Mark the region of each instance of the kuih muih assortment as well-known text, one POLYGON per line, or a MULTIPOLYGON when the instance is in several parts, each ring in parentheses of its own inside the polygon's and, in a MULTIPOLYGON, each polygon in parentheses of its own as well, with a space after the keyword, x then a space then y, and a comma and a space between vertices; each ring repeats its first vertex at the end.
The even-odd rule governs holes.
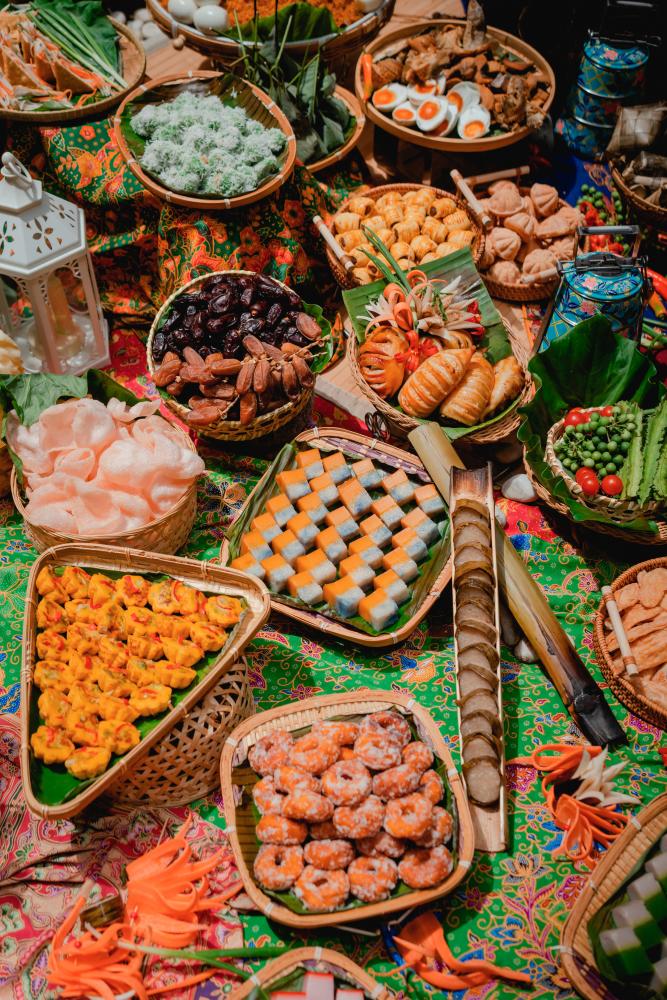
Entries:
POLYGON ((440 525, 447 508, 432 484, 417 485, 402 468, 392 473, 376 466, 370 458, 349 462, 343 452, 322 453, 315 448, 297 452, 296 467, 276 474, 277 492, 269 498, 262 513, 255 517, 240 543, 241 554, 230 562, 233 568, 248 572, 264 581, 274 594, 284 593, 310 607, 326 606, 339 618, 348 619, 358 615, 379 633, 399 617, 399 609, 411 596, 410 584, 420 575, 419 565, 429 558, 429 549, 442 538, 440 525))
POLYGON ((63 765, 74 778, 89 779, 104 773, 113 755, 124 755, 141 741, 137 720, 161 714, 172 707, 172 691, 189 688, 198 677, 195 668, 209 653, 221 650, 243 613, 243 601, 223 594, 208 595, 169 577, 155 581, 130 573, 114 579, 100 573, 90 574, 80 567, 69 565, 60 570, 46 565, 37 576, 36 585, 40 598, 37 608, 36 662, 32 679, 41 692, 37 703, 41 724, 31 737, 32 752, 47 765, 63 765))
POLYGON ((254 876, 268 892, 292 892, 306 910, 331 912, 349 905, 349 897, 368 905, 386 900, 401 882, 413 890, 428 889, 442 884, 455 866, 450 849, 455 824, 452 815, 441 804, 445 794, 444 784, 434 767, 434 753, 424 742, 413 740, 408 720, 396 710, 383 710, 365 716, 359 721, 317 721, 307 733, 296 736, 279 729, 259 739, 248 752, 248 763, 261 778, 252 789, 253 802, 261 816, 255 830, 261 845, 254 861, 254 876))

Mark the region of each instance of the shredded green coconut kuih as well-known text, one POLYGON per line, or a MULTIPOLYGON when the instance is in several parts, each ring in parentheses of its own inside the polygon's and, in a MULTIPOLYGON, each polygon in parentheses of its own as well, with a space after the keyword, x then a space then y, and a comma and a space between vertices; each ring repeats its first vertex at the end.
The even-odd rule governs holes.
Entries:
POLYGON ((130 119, 133 129, 146 141, 141 163, 145 169, 155 175, 169 188, 189 193, 232 197, 254 190, 268 177, 280 170, 279 155, 285 150, 286 136, 277 128, 267 128, 247 115, 243 109, 226 107, 216 96, 194 97, 187 93, 182 93, 172 101, 156 105, 147 105, 130 119))

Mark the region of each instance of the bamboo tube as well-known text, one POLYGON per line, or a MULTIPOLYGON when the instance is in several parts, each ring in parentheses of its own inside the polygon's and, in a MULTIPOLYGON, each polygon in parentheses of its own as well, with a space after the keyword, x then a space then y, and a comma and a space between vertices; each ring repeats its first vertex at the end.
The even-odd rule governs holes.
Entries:
POLYGON ((493 219, 486 210, 475 195, 465 179, 458 170, 454 169, 449 172, 456 186, 480 220, 484 229, 487 230, 493 227, 493 219))
MULTIPOLYGON (((523 633, 538 655, 542 664, 572 717, 592 745, 615 747, 626 742, 625 736, 604 698, 556 618, 538 584, 533 580, 521 558, 505 534, 496 524, 496 537, 499 586, 511 611, 523 633)), ((464 466, 449 440, 438 425, 429 423, 418 427, 409 434, 409 439, 444 499, 449 500, 451 468, 464 466)))
POLYGON ((602 588, 602 594, 605 601, 606 607, 612 627, 619 645, 619 649, 626 671, 628 675, 638 675, 638 670, 623 624, 611 587, 606 586, 602 588))
POLYGON ((312 220, 319 233, 337 259, 348 272, 355 266, 352 259, 344 252, 342 248, 337 242, 333 234, 320 215, 315 215, 312 220))

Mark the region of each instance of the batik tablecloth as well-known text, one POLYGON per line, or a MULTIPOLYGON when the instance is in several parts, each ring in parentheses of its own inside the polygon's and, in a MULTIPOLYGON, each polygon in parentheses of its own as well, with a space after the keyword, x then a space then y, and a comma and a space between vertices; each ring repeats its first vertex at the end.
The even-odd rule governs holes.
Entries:
MULTIPOLYGON (((249 262, 307 288, 324 280, 301 200, 318 204, 332 196, 302 172, 274 200, 232 217, 200 218, 160 207, 143 193, 122 167, 102 125, 44 132, 42 152, 31 150, 28 160, 86 203, 97 268, 106 306, 136 327, 185 275, 217 268, 219 255, 232 256, 233 263, 249 262)), ((561 836, 544 805, 536 772, 524 767, 508 767, 510 851, 497 855, 477 854, 468 878, 436 909, 456 955, 482 957, 531 973, 534 998, 563 1000, 573 994, 559 966, 559 931, 588 874, 584 867, 567 862, 560 852, 561 836)), ((432 713, 457 760, 459 747, 455 696, 451 601, 447 591, 405 645, 387 652, 368 652, 299 630, 293 623, 273 617, 248 649, 250 681, 258 711, 320 694, 375 687, 408 693, 432 713)), ((34 913, 1 885, 7 871, 20 868, 26 825, 18 784, 19 671, 23 606, 28 573, 35 554, 9 501, 0 502, 0 712, 0 886, 0 996, 4 997, 2 982, 41 931, 34 913)), ((626 567, 600 538, 584 554, 554 533, 539 508, 499 500, 508 518, 508 533, 597 682, 605 686, 592 654, 592 622, 602 587, 626 567)), ((502 667, 507 759, 527 755, 541 744, 580 737, 554 689, 538 665, 517 664, 504 649, 502 667)), ((183 554, 216 560, 224 528, 237 513, 266 465, 260 460, 202 448, 208 472, 199 485, 197 524, 183 554)), ((242 915, 245 939, 253 943, 320 944, 342 949, 401 997, 420 998, 436 993, 411 974, 399 972, 381 933, 323 932, 301 937, 257 915, 242 915)), ((618 785, 646 802, 667 788, 667 775, 658 752, 663 733, 622 709, 608 694, 615 713, 628 735, 628 746, 615 752, 612 759, 628 762, 618 785)), ((112 350, 114 373, 139 391, 153 390, 145 375, 143 344, 130 325, 113 331, 112 350)), ((194 805, 198 815, 218 827, 224 827, 221 797, 216 795, 194 805)), ((39 836, 57 846, 71 839, 71 826, 40 824, 39 836)), ((21 981, 25 998, 44 995, 40 966, 21 981)), ((518 995, 514 987, 495 982, 468 995, 507 998, 518 995)), ((211 980, 205 995, 224 997, 230 988, 211 980)), ((27 154, 26 136, 15 136, 15 147, 27 154)), ((56 891, 45 869, 44 895, 56 891)))

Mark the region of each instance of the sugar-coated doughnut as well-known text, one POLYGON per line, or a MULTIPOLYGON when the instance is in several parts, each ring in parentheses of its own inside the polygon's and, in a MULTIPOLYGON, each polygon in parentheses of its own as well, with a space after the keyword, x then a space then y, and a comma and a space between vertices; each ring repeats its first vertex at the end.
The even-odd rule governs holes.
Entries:
POLYGON ((328 870, 346 869, 355 857, 354 847, 349 841, 341 839, 324 839, 309 842, 305 845, 304 856, 307 863, 321 869, 328 870))
POLYGON ((396 837, 410 839, 426 832, 431 824, 433 809, 432 803, 422 795, 414 793, 402 798, 390 800, 387 804, 384 825, 386 831, 396 837))
POLYGON ((371 774, 360 760, 349 760, 347 761, 338 761, 325 771, 322 777, 322 791, 336 806, 353 806, 368 797, 371 791, 371 774))
POLYGON ((248 761, 253 770, 263 776, 272 775, 277 768, 286 763, 293 745, 293 739, 290 733, 282 731, 274 731, 259 739, 250 749, 248 753, 248 761))
POLYGON ((263 887, 275 891, 284 891, 291 888, 302 873, 304 866, 303 851, 300 846, 289 846, 270 844, 263 844, 260 848, 254 861, 253 870, 256 878, 263 887))
POLYGON ((329 871, 317 868, 311 865, 307 865, 294 885, 295 894, 307 909, 312 911, 329 912, 340 908, 345 902, 349 894, 349 878, 343 870, 329 871))
POLYGON ((444 881, 451 872, 453 865, 453 859, 447 848, 443 846, 438 846, 431 849, 419 849, 408 851, 398 865, 399 876, 410 888, 419 889, 431 888, 444 881))
POLYGON ((365 903, 374 903, 388 898, 391 892, 395 887, 398 880, 398 869, 396 863, 388 857, 380 856, 376 857, 362 857, 354 859, 347 869, 351 894, 365 903))
POLYGON ((382 826, 386 809, 380 799, 372 795, 356 806, 342 806, 335 809, 333 816, 333 824, 339 836, 356 840, 363 837, 369 837, 379 832, 382 826))

